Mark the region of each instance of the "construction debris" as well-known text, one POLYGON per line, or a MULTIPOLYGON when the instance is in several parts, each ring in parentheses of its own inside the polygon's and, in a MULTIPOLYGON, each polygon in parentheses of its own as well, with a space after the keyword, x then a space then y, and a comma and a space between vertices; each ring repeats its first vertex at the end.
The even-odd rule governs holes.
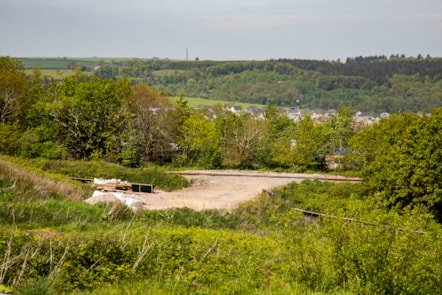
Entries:
POLYGON ((91 204, 102 202, 112 202, 119 201, 132 209, 137 209, 141 208, 145 203, 142 197, 138 195, 120 192, 108 192, 94 191, 92 197, 85 201, 91 204))
POLYGON ((84 183, 93 185, 93 187, 102 192, 130 191, 136 193, 154 193, 155 185, 151 184, 130 183, 126 181, 122 181, 119 179, 105 179, 99 178, 89 179, 85 178, 71 177, 71 179, 84 183))
POLYGON ((126 191, 131 190, 132 186, 131 184, 126 181, 122 181, 119 179, 108 179, 94 178, 93 183, 94 187, 98 190, 102 192, 112 192, 121 190, 122 191, 126 191))

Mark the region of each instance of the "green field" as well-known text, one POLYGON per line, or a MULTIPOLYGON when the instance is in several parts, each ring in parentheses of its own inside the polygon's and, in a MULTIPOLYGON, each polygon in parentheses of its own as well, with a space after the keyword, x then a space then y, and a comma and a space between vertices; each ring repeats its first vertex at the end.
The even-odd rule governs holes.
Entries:
POLYGON ((31 69, 35 67, 39 67, 41 69, 68 69, 69 64, 76 63, 74 64, 79 64, 82 66, 88 66, 92 67, 97 65, 98 61, 90 59, 84 59, 80 58, 76 59, 72 58, 17 58, 23 65, 25 69, 31 69))
POLYGON ((23 65, 25 69, 31 69, 37 66, 41 69, 67 69, 69 65, 73 63, 78 64, 82 66, 91 67, 98 65, 99 62, 109 63, 120 62, 128 60, 135 60, 140 58, 121 58, 105 57, 107 58, 99 57, 95 57, 85 58, 81 57, 77 58, 62 57, 56 58, 49 58, 37 57, 33 58, 23 57, 17 57, 16 59, 20 61, 23 65))
MULTIPOLYGON (((213 100, 209 99, 197 98, 185 97, 188 101, 188 105, 191 107, 196 107, 200 105, 210 106, 219 105, 219 104, 224 105, 229 105, 240 106, 244 109, 250 106, 257 106, 258 108, 262 108, 266 106, 266 105, 247 103, 237 102, 218 100, 213 100)), ((177 97, 170 97, 170 99, 174 102, 179 98, 177 97)))
MULTIPOLYGON (((72 70, 60 69, 41 69, 40 71, 43 75, 53 77, 56 79, 60 79, 64 77, 67 77, 73 74, 74 73, 72 70)), ((30 75, 32 73, 32 69, 28 69, 24 72, 28 75, 30 75)))

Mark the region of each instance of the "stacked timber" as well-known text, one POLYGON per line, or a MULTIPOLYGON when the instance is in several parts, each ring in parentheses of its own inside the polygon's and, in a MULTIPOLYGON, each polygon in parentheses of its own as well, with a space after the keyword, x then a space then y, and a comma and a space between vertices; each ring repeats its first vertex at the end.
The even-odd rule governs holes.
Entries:
POLYGON ((127 191, 132 189, 132 185, 126 181, 122 181, 118 179, 102 179, 94 178, 93 184, 96 189, 103 192, 127 191))

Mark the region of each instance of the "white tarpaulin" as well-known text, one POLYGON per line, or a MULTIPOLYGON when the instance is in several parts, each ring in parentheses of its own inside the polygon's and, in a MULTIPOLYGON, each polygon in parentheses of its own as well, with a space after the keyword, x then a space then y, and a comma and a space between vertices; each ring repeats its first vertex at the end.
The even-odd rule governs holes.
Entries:
POLYGON ((119 179, 108 179, 94 178, 93 183, 96 184, 102 185, 107 184, 114 184, 125 183, 129 183, 126 181, 122 181, 119 179))
POLYGON ((134 209, 139 208, 143 206, 144 202, 143 198, 137 195, 120 192, 108 192, 94 191, 92 198, 98 198, 102 196, 110 196, 114 197, 126 205, 134 209))

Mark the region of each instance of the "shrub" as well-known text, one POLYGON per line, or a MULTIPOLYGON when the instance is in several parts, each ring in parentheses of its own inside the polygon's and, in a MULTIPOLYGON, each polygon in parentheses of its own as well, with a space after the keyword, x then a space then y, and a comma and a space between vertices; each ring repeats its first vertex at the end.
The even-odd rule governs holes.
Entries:
POLYGON ((35 279, 30 279, 23 282, 16 288, 16 290, 15 294, 20 295, 43 295, 41 294, 50 295, 54 295, 58 293, 54 290, 53 283, 49 277, 40 277, 35 279))
POLYGON ((19 155, 23 157, 32 158, 41 157, 49 159, 66 159, 68 156, 68 152, 66 148, 62 145, 56 142, 49 140, 45 140, 41 138, 42 136, 38 133, 45 132, 42 130, 27 130, 21 137, 19 141, 19 155))
POLYGON ((19 144, 18 142, 20 137, 20 135, 19 131, 17 131, 15 127, 2 123, 0 123, 0 153, 11 155, 13 155, 16 151, 19 144))

